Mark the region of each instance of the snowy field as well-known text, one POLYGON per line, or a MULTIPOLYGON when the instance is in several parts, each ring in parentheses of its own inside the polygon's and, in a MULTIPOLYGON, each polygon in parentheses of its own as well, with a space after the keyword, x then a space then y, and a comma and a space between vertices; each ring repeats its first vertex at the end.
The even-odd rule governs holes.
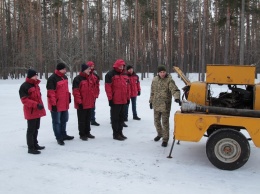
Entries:
MULTIPOLYGON (((148 77, 141 81, 141 95, 137 100, 137 111, 141 121, 132 120, 132 113, 130 108, 129 115, 128 127, 123 130, 128 139, 122 142, 113 140, 110 119, 108 102, 104 88, 104 82, 101 80, 101 92, 96 104, 96 119, 101 125, 92 127, 91 133, 97 137, 93 140, 83 141, 79 139, 76 112, 71 103, 69 113, 70 117, 67 126, 67 133, 76 137, 71 141, 65 141, 65 146, 58 145, 53 134, 50 112, 46 111, 48 115, 42 118, 38 138, 40 145, 47 146, 40 155, 32 155, 27 153, 26 132, 27 123, 23 116, 22 107, 18 92, 20 86, 24 80, 0 80, 0 110, 1 129, 0 152, 0 194, 110 194, 171 194, 175 193, 182 194, 260 194, 260 150, 250 141, 251 154, 247 163, 239 169, 234 171, 224 171, 216 168, 207 159, 205 148, 206 137, 197 143, 185 142, 174 146, 172 159, 167 159, 172 141, 174 112, 180 108, 177 104, 173 102, 170 120, 171 137, 168 147, 162 148, 161 142, 154 142, 153 138, 157 135, 153 123, 153 111, 149 109, 149 99, 152 74, 148 77)), ((41 80, 41 88, 44 104, 47 111, 46 80, 41 80)), ((184 85, 176 74, 172 74, 177 86, 181 89, 184 85)), ((189 75, 192 81, 198 78, 194 75, 189 75)))

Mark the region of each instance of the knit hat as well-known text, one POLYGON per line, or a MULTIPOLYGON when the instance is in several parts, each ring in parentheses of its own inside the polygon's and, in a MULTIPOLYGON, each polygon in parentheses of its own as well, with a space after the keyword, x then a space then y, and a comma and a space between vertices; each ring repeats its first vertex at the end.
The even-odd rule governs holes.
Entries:
POLYGON ((130 68, 131 69, 134 67, 132 65, 128 65, 126 69, 127 69, 127 72, 130 68))
POLYGON ((35 70, 31 69, 29 69, 27 73, 27 78, 31 78, 36 75, 38 75, 38 74, 35 70))
POLYGON ((56 67, 57 70, 61 70, 66 68, 66 65, 63 63, 58 63, 56 67))
POLYGON ((159 65, 157 69, 159 71, 157 72, 166 71, 166 69, 164 65, 159 65))
POLYGON ((86 64, 90 67, 94 66, 95 65, 93 61, 88 61, 86 64))
POLYGON ((81 72, 83 72, 91 66, 85 65, 87 64, 82 64, 81 67, 81 72))

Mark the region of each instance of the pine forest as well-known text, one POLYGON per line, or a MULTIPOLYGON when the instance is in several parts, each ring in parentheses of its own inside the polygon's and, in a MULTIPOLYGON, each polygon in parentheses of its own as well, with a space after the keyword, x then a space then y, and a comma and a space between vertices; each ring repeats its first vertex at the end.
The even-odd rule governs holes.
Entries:
POLYGON ((68 73, 79 72, 81 64, 89 60, 94 61, 98 73, 105 72, 111 69, 116 59, 124 59, 126 63, 134 66, 135 70, 145 77, 147 72, 155 73, 158 65, 166 65, 168 71, 173 72, 172 67, 177 66, 185 73, 199 73, 199 80, 204 80, 206 64, 221 64, 256 65, 259 74, 260 56, 260 0, 255 0, 0 0, 0 79, 8 79, 8 77, 15 79, 25 75, 27 68, 37 69, 41 78, 54 70, 57 63, 62 62, 66 64, 68 73))

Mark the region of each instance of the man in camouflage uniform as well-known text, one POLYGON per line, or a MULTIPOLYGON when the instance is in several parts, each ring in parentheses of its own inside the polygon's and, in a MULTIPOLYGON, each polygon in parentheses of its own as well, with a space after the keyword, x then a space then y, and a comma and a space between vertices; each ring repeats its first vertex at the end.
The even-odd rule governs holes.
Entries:
POLYGON ((154 77, 151 86, 150 100, 149 101, 151 110, 152 109, 154 109, 154 124, 156 128, 157 132, 157 136, 154 139, 154 141, 159 141, 162 137, 163 139, 162 146, 167 148, 169 137, 169 119, 171 107, 172 97, 173 96, 175 100, 175 102, 181 105, 180 98, 180 91, 173 80, 170 74, 168 74, 167 75, 165 66, 162 65, 158 66, 158 75, 154 77))

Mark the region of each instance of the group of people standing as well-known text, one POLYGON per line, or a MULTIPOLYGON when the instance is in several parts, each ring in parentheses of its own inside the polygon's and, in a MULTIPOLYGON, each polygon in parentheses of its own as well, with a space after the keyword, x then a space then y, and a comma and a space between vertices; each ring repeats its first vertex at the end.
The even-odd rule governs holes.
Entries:
MULTIPOLYGON (((128 107, 131 98, 132 102, 133 119, 140 120, 136 111, 136 96, 139 95, 141 90, 140 85, 139 78, 134 72, 132 66, 128 66, 128 73, 125 72, 125 63, 121 58, 113 64, 113 69, 106 74, 105 83, 105 88, 111 110, 111 121, 113 132, 113 139, 122 141, 126 139, 127 137, 123 135, 122 131, 128 116, 128 107), (134 86, 130 84, 136 84, 134 86)), ((95 119, 95 104, 100 92, 100 80, 94 69, 95 64, 91 60, 86 63, 82 64, 80 73, 73 79, 72 88, 72 93, 74 97, 74 107, 77 111, 78 127, 80 139, 84 141, 95 138, 95 136, 90 133, 91 129, 90 125, 94 125, 99 126, 95 119)), ((68 79, 66 75, 66 65, 63 63, 59 63, 56 67, 55 72, 48 78, 46 86, 47 90, 48 109, 50 110, 52 120, 53 132, 59 145, 65 145, 64 141, 74 139, 74 137, 67 134, 66 129, 66 125, 69 119, 68 109, 71 102, 71 93, 69 92, 68 79)), ((25 82, 20 87, 19 92, 20 98, 23 104, 24 115, 27 122, 27 130, 26 137, 28 148, 28 153, 33 154, 40 154, 45 147, 38 144, 37 135, 38 137, 38 130, 40 127, 40 118, 46 115, 46 112, 42 100, 39 84, 40 82, 37 71, 29 68, 25 82)))
MULTIPOLYGON (((141 89, 138 75, 134 71, 131 65, 126 66, 125 61, 119 58, 113 65, 113 69, 108 72, 105 76, 105 89, 110 109, 110 116, 113 133, 113 140, 123 141, 128 138, 123 134, 123 128, 128 126, 124 123, 128 120, 128 112, 130 100, 132 105, 133 120, 142 120, 137 116, 136 105, 136 99, 141 93, 141 89)), ((79 136, 81 140, 85 141, 89 138, 93 139, 96 137, 90 133, 91 129, 90 125, 94 125, 99 126, 95 119, 95 104, 100 92, 100 80, 95 71, 95 64, 91 60, 81 65, 81 72, 73 79, 72 88, 72 93, 74 97, 74 107, 77 111, 78 126, 79 136)), ((158 141, 163 138, 162 146, 166 148, 169 138, 169 119, 171 107, 172 95, 177 103, 181 106, 180 96, 180 92, 170 74, 167 74, 165 66, 158 66, 158 74, 153 79, 151 86, 151 90, 149 102, 151 109, 154 109, 154 124, 157 131, 157 135, 153 141, 158 141)), ((53 131, 59 145, 65 145, 64 141, 74 139, 74 137, 67 134, 66 129, 66 125, 69 119, 68 109, 71 102, 71 93, 69 92, 68 79, 66 75, 66 65, 63 63, 58 63, 54 73, 48 78, 46 86, 47 92, 48 108, 51 114, 53 131)), ((27 130, 26 137, 28 148, 28 153, 33 154, 40 154, 45 147, 38 144, 37 136, 40 125, 40 118, 46 115, 40 91, 38 75, 37 71, 29 68, 25 82, 20 86, 19 93, 22 104, 23 104, 24 116, 27 121, 27 130)))

